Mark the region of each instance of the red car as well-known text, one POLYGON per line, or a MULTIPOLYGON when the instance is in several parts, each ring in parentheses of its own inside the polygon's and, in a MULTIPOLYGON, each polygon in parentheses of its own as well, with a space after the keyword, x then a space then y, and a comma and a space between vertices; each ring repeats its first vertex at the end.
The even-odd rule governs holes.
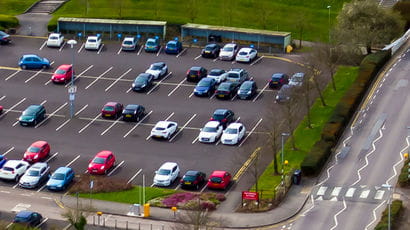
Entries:
POLYGON ((65 65, 60 65, 53 75, 51 79, 54 83, 66 83, 71 80, 73 74, 72 65, 71 65, 63 64, 65 65))
POLYGON ((93 174, 107 174, 107 173, 115 164, 116 159, 114 155, 111 151, 103 150, 96 154, 96 155, 90 162, 88 166, 88 173, 93 174))
POLYGON ((49 155, 50 151, 50 145, 45 141, 36 141, 27 149, 23 157, 23 160, 32 163, 38 162, 44 159, 49 155))
POLYGON ((115 119, 121 116, 122 115, 123 105, 117 102, 109 102, 105 104, 101 111, 101 116, 104 118, 113 118, 115 119))
POLYGON ((3 106, 0 106, 0 115, 3 111, 3 106))
POLYGON ((215 189, 225 189, 229 186, 232 177, 230 173, 226 171, 213 171, 209 178, 207 185, 208 188, 215 189))

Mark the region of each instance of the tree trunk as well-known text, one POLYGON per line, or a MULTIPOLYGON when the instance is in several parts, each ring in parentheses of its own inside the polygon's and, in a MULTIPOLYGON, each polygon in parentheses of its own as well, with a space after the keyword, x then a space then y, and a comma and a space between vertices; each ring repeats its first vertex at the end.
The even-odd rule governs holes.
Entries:
POLYGON ((315 78, 316 77, 313 77, 313 81, 315 85, 315 87, 318 92, 321 102, 324 107, 327 106, 326 102, 325 102, 322 92, 321 92, 319 84, 315 78))

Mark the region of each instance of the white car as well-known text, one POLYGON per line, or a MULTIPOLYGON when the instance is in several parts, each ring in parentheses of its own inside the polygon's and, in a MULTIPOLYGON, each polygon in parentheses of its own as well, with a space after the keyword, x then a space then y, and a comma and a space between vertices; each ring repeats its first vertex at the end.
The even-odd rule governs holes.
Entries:
POLYGON ((157 79, 164 76, 168 73, 168 68, 166 64, 167 63, 161 62, 157 62, 150 65, 149 69, 146 70, 145 73, 149 73, 153 75, 155 80, 156 79, 157 79))
POLYGON ((234 43, 228 43, 222 48, 219 54, 219 58, 222 60, 232 60, 234 59, 236 54, 238 50, 238 45, 234 43))
POLYGON ((51 33, 48 38, 47 43, 46 43, 48 47, 61 47, 64 42, 64 36, 62 34, 58 33, 51 33))
POLYGON ((234 122, 236 123, 231 123, 223 132, 221 139, 222 144, 229 145, 234 145, 240 142, 243 138, 245 136, 246 130, 244 125, 240 123, 234 122))
POLYGON ((303 85, 303 84, 305 73, 301 72, 297 73, 295 73, 290 79, 288 84, 292 86, 296 86, 299 87, 303 85))
POLYGON ((241 48, 237 54, 235 60, 238 62, 250 62, 257 58, 257 53, 256 49, 250 48, 241 48))
POLYGON ((156 172, 155 170, 155 175, 153 180, 153 184, 157 186, 168 186, 172 184, 179 176, 180 172, 180 169, 177 163, 171 162, 165 162, 156 172))
POLYGON ((125 37, 122 43, 121 47, 123 51, 132 51, 136 50, 137 46, 137 39, 134 37, 125 37))
POLYGON ((42 183, 48 180, 50 175, 50 168, 47 163, 43 162, 37 162, 30 167, 19 180, 19 186, 25 188, 34 188, 38 186, 42 183))
POLYGON ((208 73, 207 77, 215 79, 215 80, 218 84, 226 80, 227 74, 228 73, 224 70, 220 69, 213 69, 208 73))
POLYGON ((88 35, 87 40, 85 44, 85 46, 84 48, 88 50, 98 50, 102 44, 102 40, 100 36, 89 36, 88 35))
POLYGON ((205 143, 212 143, 217 141, 220 136, 221 136, 223 131, 223 127, 220 123, 219 121, 210 121, 205 124, 205 125, 201 130, 199 135, 198 138, 199 141, 205 143))
POLYGON ((3 167, 3 168, 0 169, 0 179, 13 180, 17 182, 19 179, 25 172, 29 167, 31 165, 27 162, 22 160, 8 160, 3 167))
POLYGON ((176 132, 178 125, 176 122, 168 121, 160 121, 156 123, 156 125, 152 128, 151 133, 151 137, 163 138, 168 139, 176 132))

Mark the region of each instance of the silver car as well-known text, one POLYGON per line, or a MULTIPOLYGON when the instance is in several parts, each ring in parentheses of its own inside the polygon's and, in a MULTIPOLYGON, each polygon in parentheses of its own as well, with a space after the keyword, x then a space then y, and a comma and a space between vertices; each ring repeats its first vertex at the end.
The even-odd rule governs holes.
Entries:
POLYGON ((50 175, 50 168, 47 163, 43 162, 37 162, 30 167, 19 180, 19 186, 25 188, 35 188, 41 184, 42 183, 48 180, 50 175))

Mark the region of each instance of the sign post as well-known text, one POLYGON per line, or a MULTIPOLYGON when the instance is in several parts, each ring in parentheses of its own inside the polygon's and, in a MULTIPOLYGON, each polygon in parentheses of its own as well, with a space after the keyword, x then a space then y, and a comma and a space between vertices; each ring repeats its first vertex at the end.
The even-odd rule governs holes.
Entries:
POLYGON ((243 205, 243 200, 256 200, 258 203, 258 208, 259 206, 259 194, 258 192, 242 191, 242 207, 243 205))

